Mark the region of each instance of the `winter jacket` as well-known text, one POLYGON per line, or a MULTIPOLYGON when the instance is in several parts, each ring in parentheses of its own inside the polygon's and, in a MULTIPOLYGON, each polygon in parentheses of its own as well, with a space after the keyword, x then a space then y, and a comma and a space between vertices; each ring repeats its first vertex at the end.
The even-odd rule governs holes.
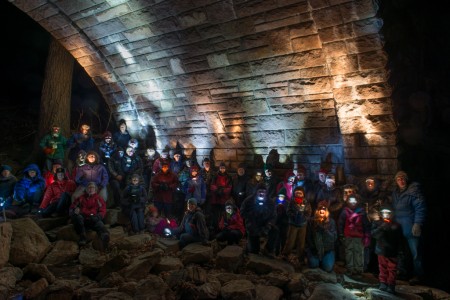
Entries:
POLYGON ((51 134, 47 134, 41 139, 40 144, 40 146, 43 150, 47 158, 54 159, 59 159, 63 160, 65 155, 65 150, 67 146, 67 139, 63 136, 61 134, 56 137, 55 137, 51 134))
POLYGON ((243 236, 245 233, 245 229, 242 217, 238 208, 234 206, 233 210, 233 214, 229 215, 225 212, 226 213, 223 213, 219 221, 219 229, 222 230, 239 230, 242 234, 243 236))
POLYGON ((318 259, 322 259, 325 253, 330 251, 334 251, 335 247, 335 241, 337 240, 337 236, 336 223, 332 218, 328 218, 324 223, 313 220, 309 221, 308 228, 306 238, 306 250, 309 254, 320 257, 318 259))
POLYGON ((272 226, 275 226, 276 222, 276 211, 274 202, 268 199, 264 201, 263 205, 256 204, 255 194, 246 198, 242 204, 240 210, 241 215, 244 219, 246 230, 249 236, 262 236, 267 235, 272 226))
POLYGON ((93 150, 94 148, 94 139, 89 135, 86 136, 79 132, 74 134, 73 134, 70 138, 67 143, 67 147, 70 149, 69 152, 68 158, 73 161, 75 161, 80 150, 83 150, 87 152, 93 150))
POLYGON ((372 237, 376 239, 375 250, 375 254, 393 258, 397 257, 399 250, 401 246, 402 236, 402 232, 400 224, 396 222, 387 222, 380 220, 372 223, 372 227, 371 231, 372 237))
POLYGON ((197 207, 194 211, 187 210, 184 215, 179 227, 173 230, 174 235, 179 235, 183 233, 188 233, 192 235, 197 237, 201 237, 205 243, 209 238, 209 231, 206 225, 205 217, 201 209, 197 207))
POLYGON ((310 204, 305 198, 303 201, 304 208, 301 211, 301 207, 293 198, 293 200, 289 202, 287 211, 288 219, 288 223, 296 227, 302 227, 306 225, 311 215, 312 211, 312 209, 310 204))
POLYGON ((90 182, 95 182, 100 189, 104 188, 108 184, 109 178, 108 173, 106 169, 103 165, 98 163, 92 164, 86 164, 78 168, 76 174, 75 178, 75 182, 79 185, 86 186, 90 182))
POLYGON ((166 173, 160 172, 153 176, 151 180, 151 185, 153 193, 153 198, 155 202, 173 203, 173 193, 176 189, 178 185, 178 179, 176 175, 172 171, 168 170, 166 173))
POLYGON ((102 197, 97 193, 90 196, 86 193, 83 193, 80 197, 76 198, 69 208, 70 215, 73 215, 75 208, 80 207, 80 214, 87 220, 92 216, 96 216, 102 219, 106 216, 106 204, 102 197))
POLYGON ((10 174, 8 177, 4 177, 0 172, 0 198, 1 198, 5 199, 10 197, 13 195, 15 184, 17 183, 17 179, 14 175, 10 174))
POLYGON ((145 189, 144 186, 140 185, 131 185, 131 184, 126 186, 123 192, 122 199, 122 205, 127 207, 133 205, 133 207, 135 207, 139 205, 143 207, 144 207, 147 201, 147 194, 145 189))
POLYGON ((112 137, 114 142, 116 143, 118 147, 120 147, 125 150, 126 149, 131 138, 131 136, 126 129, 125 133, 123 133, 120 131, 115 132, 112 137))
POLYGON ((100 156, 100 160, 103 165, 107 166, 107 164, 108 160, 112 157, 117 148, 117 146, 114 142, 106 143, 105 141, 101 141, 99 145, 99 150, 98 152, 100 156))
POLYGON ((55 181, 47 187, 43 197, 43 199, 41 203, 39 208, 44 209, 48 207, 50 205, 56 202, 58 202, 61 197, 62 193, 68 193, 70 196, 75 191, 76 187, 76 185, 74 181, 66 178, 60 181, 58 180, 55 181))
POLYGON ((201 205, 205 203, 206 195, 206 185, 202 177, 201 176, 197 176, 194 178, 190 177, 190 179, 185 182, 182 190, 186 195, 185 201, 186 199, 186 201, 191 198, 195 198, 197 201, 199 205, 201 205))
POLYGON ((236 203, 240 203, 247 197, 246 192, 246 187, 249 180, 249 176, 246 174, 242 175, 244 176, 239 176, 237 173, 236 175, 232 177, 232 196, 236 203))
POLYGON ((416 223, 422 225, 424 224, 426 216, 426 205, 424 197, 421 191, 419 183, 413 182, 407 186, 405 190, 401 192, 397 187, 392 194, 392 206, 394 210, 395 216, 395 221, 401 225, 403 231, 403 235, 407 238, 412 236, 412 226, 416 223))
POLYGON ((29 164, 23 171, 24 177, 15 184, 14 189, 14 199, 18 202, 23 202, 27 199, 31 198, 34 193, 43 193, 45 186, 45 181, 41 174, 39 167, 35 164, 29 164), (28 171, 33 170, 37 173, 33 178, 29 177, 28 171))
POLYGON ((224 205, 226 201, 230 198, 232 186, 232 181, 230 176, 226 172, 224 173, 218 172, 211 182, 210 189, 212 194, 211 203, 213 205, 224 205))
POLYGON ((325 188, 320 190, 316 196, 316 200, 314 204, 314 211, 317 207, 317 205, 320 201, 325 200, 327 201, 329 206, 328 211, 329 209, 330 214, 335 221, 337 221, 342 209, 343 209, 344 203, 343 198, 343 194, 340 188, 334 187, 333 189, 329 189, 326 185, 325 188))
POLYGON ((347 206, 342 211, 339 217, 338 225, 339 227, 339 233, 345 237, 358 238, 370 237, 370 224, 367 218, 365 211, 363 207, 359 206, 354 209, 347 206))

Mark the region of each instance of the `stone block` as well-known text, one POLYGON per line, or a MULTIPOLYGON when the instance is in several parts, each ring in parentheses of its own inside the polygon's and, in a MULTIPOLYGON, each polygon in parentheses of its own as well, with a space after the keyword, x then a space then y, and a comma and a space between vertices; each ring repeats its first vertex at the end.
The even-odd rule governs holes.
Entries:
POLYGON ((178 21, 182 28, 186 28, 196 26, 203 24, 207 22, 207 16, 205 12, 201 10, 194 10, 184 14, 183 14, 177 17, 178 21))
MULTIPOLYGON (((386 81, 387 77, 386 71, 382 69, 370 69, 372 70, 353 72, 355 73, 348 73, 344 75, 339 75, 333 76, 333 84, 335 89, 351 86, 356 86, 363 85, 369 83, 378 83, 386 81)), ((371 60, 375 59, 372 56, 371 60)), ((360 62, 361 65, 361 59, 360 62)))
POLYGON ((13 229, 11 223, 3 222, 4 223, 0 223, 0 269, 8 262, 10 254, 11 240, 13 233, 13 229))
POLYGON ((338 25, 343 24, 342 16, 340 10, 335 7, 326 7, 326 8, 315 10, 312 11, 312 15, 313 19, 315 22, 318 29, 330 27, 338 25))
POLYGON ((227 1, 218 1, 220 2, 212 3, 212 4, 205 7, 204 8, 205 11, 208 19, 208 23, 225 23, 228 21, 234 20, 236 17, 233 4, 231 2, 227 1))
POLYGON ((348 173, 355 175, 373 174, 377 174, 378 170, 377 159, 345 159, 345 172, 348 173))
POLYGON ((300 37, 292 39, 292 46, 294 51, 297 52, 302 52, 317 49, 321 49, 322 47, 322 42, 320 39, 318 34, 308 36, 300 37))
POLYGON ((398 154, 396 147, 392 146, 371 146, 367 147, 344 147, 344 154, 346 158, 396 158, 398 154))
POLYGON ((184 265, 186 265, 190 263, 202 264, 207 263, 213 258, 213 253, 212 248, 208 246, 204 246, 197 243, 192 243, 183 248, 181 252, 181 260, 184 265))
POLYGON ((363 70, 368 70, 379 69, 384 71, 387 61, 387 57, 386 53, 381 50, 377 50, 379 51, 375 51, 363 53, 358 54, 360 69, 363 70))
POLYGON ((155 274, 158 274, 162 272, 167 272, 175 270, 179 270, 183 268, 183 265, 180 259, 176 257, 165 256, 161 258, 160 262, 155 265, 151 271, 155 274))
POLYGON ((216 260, 216 267, 224 269, 228 271, 233 272, 237 270, 239 266, 241 266, 243 262, 243 251, 242 247, 236 246, 228 246, 224 248, 224 249, 217 253, 216 260))
POLYGON ((371 34, 363 36, 357 37, 353 39, 349 39, 345 41, 347 46, 348 54, 352 54, 363 53, 382 49, 383 45, 379 34, 371 34))
POLYGON ((268 131, 249 132, 245 133, 245 138, 249 141, 252 146, 257 147, 270 147, 285 146, 285 135, 283 130, 266 130, 268 131))
POLYGON ((390 97, 392 91, 390 86, 386 83, 375 83, 373 84, 357 86, 355 89, 358 98, 370 99, 379 98, 385 98, 390 97))
POLYGON ((311 78, 305 79, 293 80, 289 82, 289 87, 290 95, 304 95, 320 93, 328 92, 332 92, 331 82, 329 77, 320 77, 318 78, 311 78))
POLYGON ((378 174, 389 175, 393 175, 398 171, 399 167, 399 163, 397 159, 395 158, 393 159, 378 159, 377 162, 377 168, 378 174))
POLYGON ((358 56, 356 55, 343 55, 345 56, 335 57, 331 57, 327 58, 328 66, 330 70, 331 75, 336 75, 350 73, 358 71, 358 56))
POLYGON ((223 149, 219 149, 215 148, 213 154, 214 152, 214 160, 217 161, 225 161, 236 160, 236 149, 231 149, 227 148, 223 149))
POLYGON ((286 146, 312 145, 338 144, 340 143, 340 136, 338 128, 332 128, 316 128, 304 130, 286 130, 286 146))

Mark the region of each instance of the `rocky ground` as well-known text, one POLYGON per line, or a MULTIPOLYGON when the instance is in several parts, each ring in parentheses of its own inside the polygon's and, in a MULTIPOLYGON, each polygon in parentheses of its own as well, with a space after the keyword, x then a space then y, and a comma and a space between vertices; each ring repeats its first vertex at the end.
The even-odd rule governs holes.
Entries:
POLYGON ((222 246, 213 242, 209 245, 192 244, 179 251, 176 239, 158 237, 147 233, 130 236, 126 234, 126 222, 117 209, 110 209, 105 220, 111 233, 111 247, 107 252, 101 251, 101 244, 94 232, 90 232, 88 245, 80 248, 77 243, 78 237, 66 218, 37 219, 23 218, 0 223, 0 299, 206 299, 391 299, 450 299, 450 295, 443 291, 424 286, 410 286, 405 282, 398 282, 396 296, 377 290, 377 279, 370 274, 351 279, 342 273, 346 270, 338 263, 333 273, 327 273, 317 269, 308 269, 293 261, 289 262, 258 255, 244 255, 244 244, 237 246, 222 246))

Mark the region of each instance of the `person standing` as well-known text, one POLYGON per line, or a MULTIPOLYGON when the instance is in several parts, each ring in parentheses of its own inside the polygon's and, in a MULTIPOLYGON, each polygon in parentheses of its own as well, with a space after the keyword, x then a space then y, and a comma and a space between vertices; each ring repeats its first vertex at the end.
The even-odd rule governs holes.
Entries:
POLYGON ((65 155, 65 151, 67 144, 67 140, 62 134, 61 136, 60 127, 54 124, 51 128, 50 132, 43 137, 40 142, 40 147, 42 148, 46 158, 44 170, 51 170, 53 163, 57 160, 61 162, 61 164, 64 159, 65 155))
POLYGON ((161 171, 152 177, 151 182, 151 186, 153 193, 153 198, 154 204, 158 209, 161 214, 166 218, 170 218, 174 217, 173 204, 174 193, 179 183, 177 176, 169 168, 169 161, 162 161, 161 171))
POLYGON ((90 126, 86 124, 82 124, 80 128, 79 132, 75 133, 71 136, 67 142, 67 148, 69 149, 68 160, 67 165, 70 173, 71 173, 76 161, 78 153, 82 150, 86 151, 86 152, 94 150, 94 138, 93 138, 90 130, 90 126))
POLYGON ((264 249, 263 248, 262 253, 272 258, 274 257, 275 244, 278 236, 278 230, 275 225, 276 219, 276 211, 274 202, 268 197, 266 183, 262 183, 256 187, 256 193, 246 198, 242 204, 240 210, 242 218, 243 216, 247 237, 247 245, 246 252, 248 253, 259 254, 260 248, 261 238, 267 238, 267 242, 264 249))
POLYGON ((376 242, 375 245, 375 253, 378 257, 379 271, 379 283, 380 281, 379 289, 390 293, 395 294, 395 289, 397 272, 398 256, 402 235, 401 225, 394 221, 392 207, 385 206, 380 208, 378 217, 375 218, 372 224, 371 234, 376 242))
POLYGON ((130 235, 143 233, 145 228, 144 217, 144 213, 145 205, 147 201, 147 194, 144 186, 141 180, 141 174, 132 174, 130 183, 124 188, 123 193, 121 207, 123 212, 128 215, 131 223, 131 230, 130 235))
POLYGON ((426 202, 421 190, 420 184, 416 182, 410 182, 407 173, 403 171, 398 171, 394 177, 396 186, 392 194, 392 204, 395 216, 395 221, 401 225, 403 231, 403 235, 407 242, 413 261, 413 276, 410 280, 410 284, 414 285, 420 283, 423 279, 424 272, 422 262, 422 250, 423 244, 422 231, 426 218, 426 202))
POLYGON ((131 138, 131 136, 128 131, 126 122, 124 119, 120 119, 118 123, 119 129, 119 131, 114 132, 113 137, 112 135, 113 140, 117 145, 117 146, 123 148, 121 149, 126 149, 131 138))

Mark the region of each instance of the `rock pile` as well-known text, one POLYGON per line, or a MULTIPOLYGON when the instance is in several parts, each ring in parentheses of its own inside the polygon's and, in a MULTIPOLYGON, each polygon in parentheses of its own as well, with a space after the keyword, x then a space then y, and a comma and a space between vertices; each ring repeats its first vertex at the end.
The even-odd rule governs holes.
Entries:
POLYGON ((450 295, 440 290, 422 286, 397 285, 397 297, 378 290, 376 278, 362 278, 357 281, 344 276, 336 265, 336 272, 327 273, 317 269, 303 269, 283 260, 270 258, 258 255, 245 255, 243 246, 222 246, 213 242, 209 245, 192 244, 179 251, 176 240, 163 238, 148 234, 129 236, 125 233, 126 224, 120 222, 120 214, 118 210, 111 209, 107 218, 111 237, 111 248, 105 253, 99 251, 101 244, 93 231, 88 237, 90 241, 87 246, 80 248, 77 243, 78 238, 72 226, 63 218, 41 219, 23 218, 0 223, 0 299, 15 299, 21 297, 28 299, 229 299, 260 299, 264 300, 291 299, 450 299, 450 295))

